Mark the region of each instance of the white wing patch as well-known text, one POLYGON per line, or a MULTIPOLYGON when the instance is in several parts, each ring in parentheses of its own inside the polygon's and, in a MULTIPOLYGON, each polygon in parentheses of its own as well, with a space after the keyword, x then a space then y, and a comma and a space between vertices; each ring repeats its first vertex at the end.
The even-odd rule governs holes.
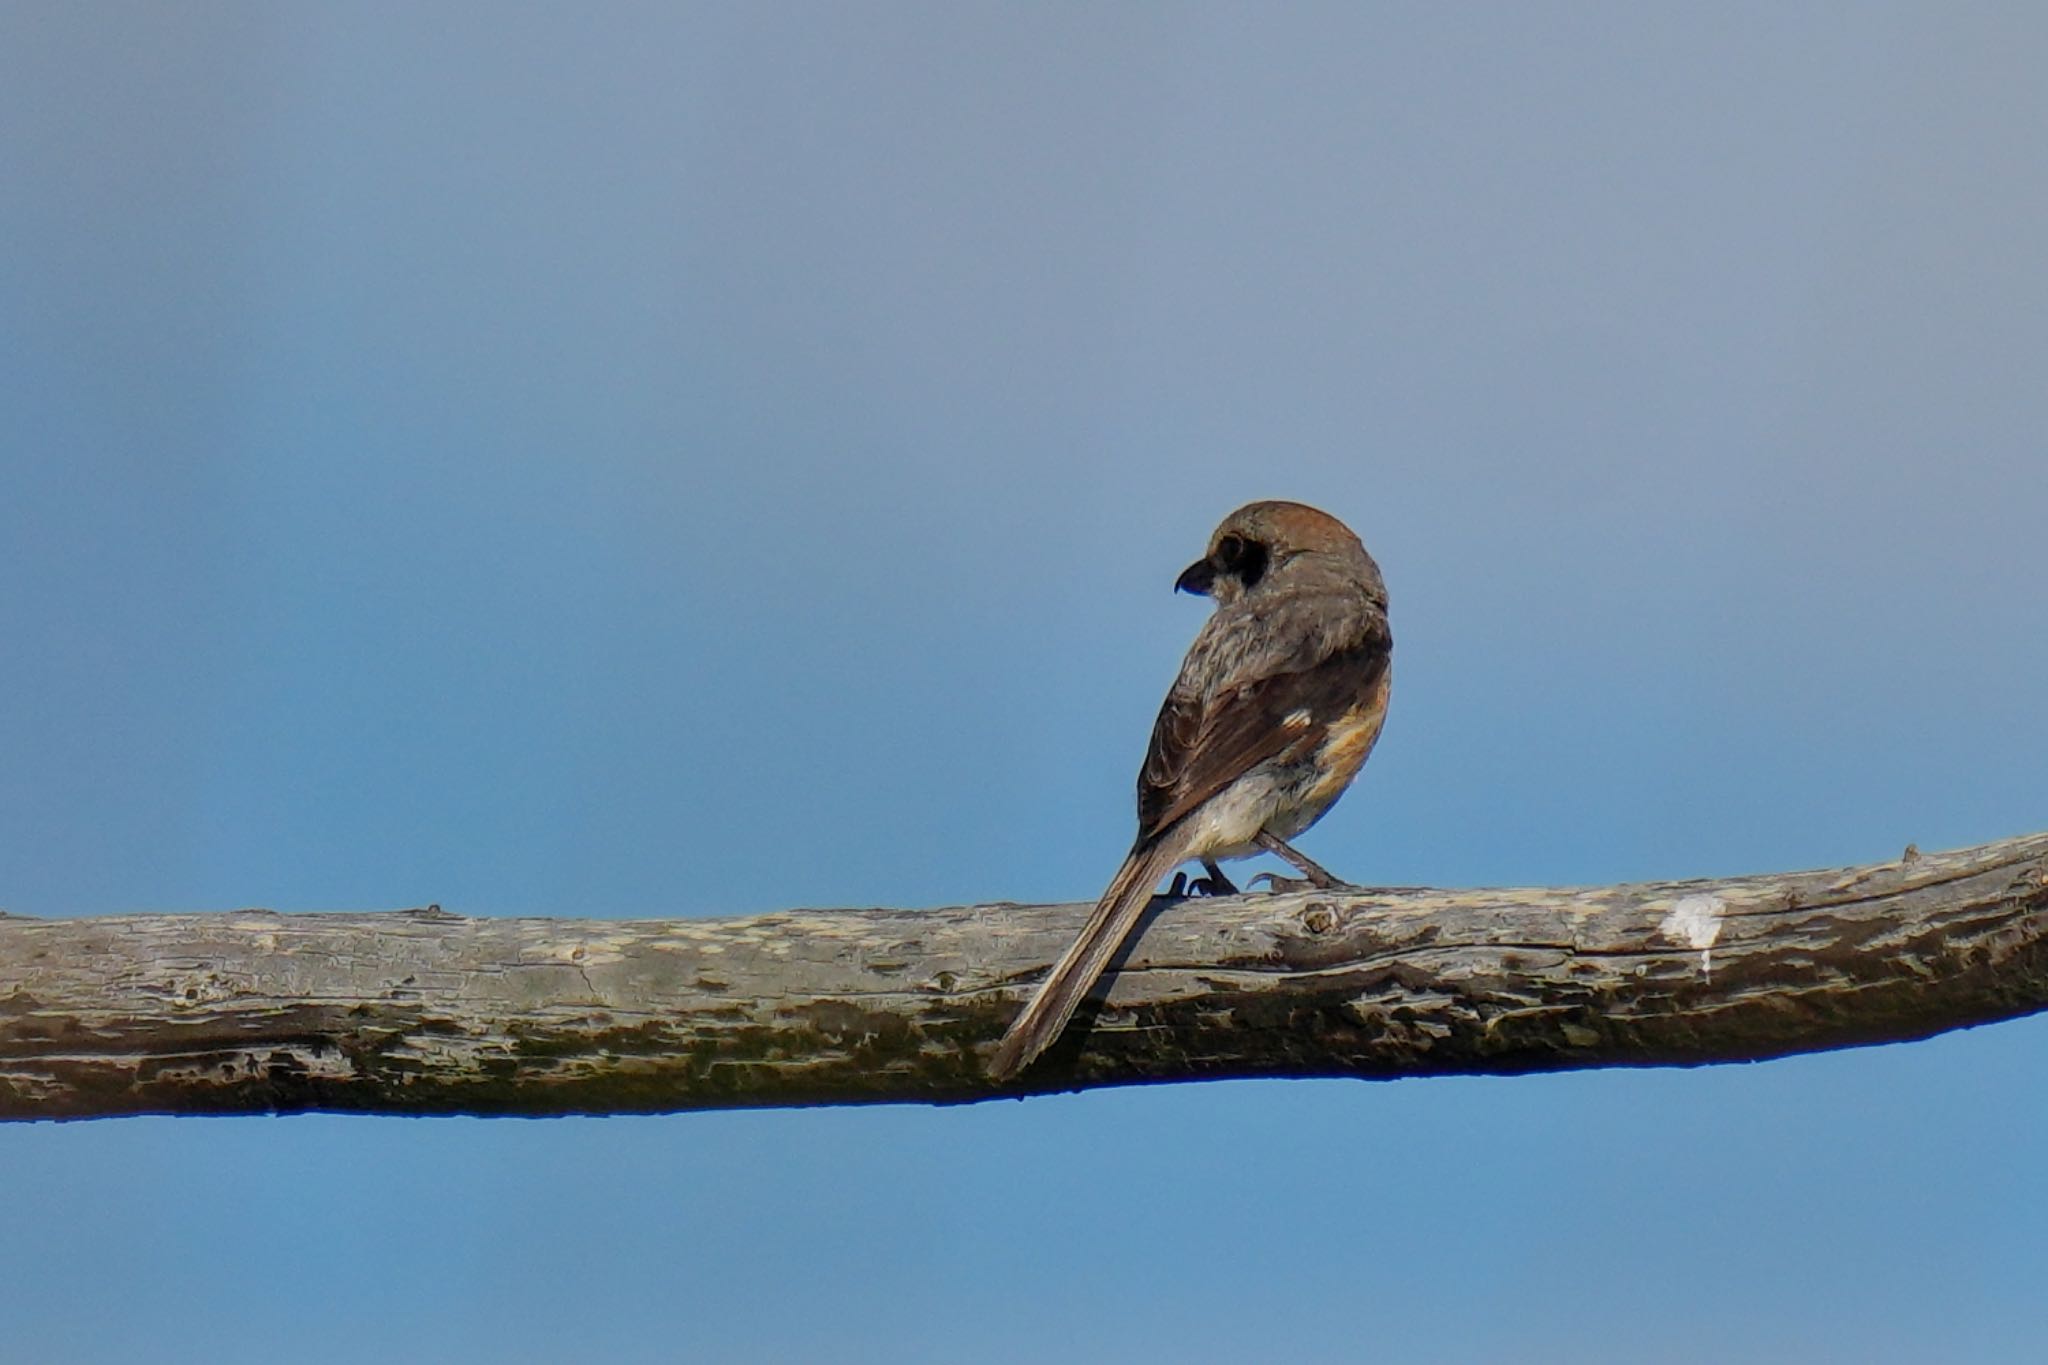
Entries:
POLYGON ((1292 730, 1300 730, 1308 727, 1312 720, 1311 712, 1307 709, 1298 709, 1285 717, 1282 722, 1284 728, 1292 730))

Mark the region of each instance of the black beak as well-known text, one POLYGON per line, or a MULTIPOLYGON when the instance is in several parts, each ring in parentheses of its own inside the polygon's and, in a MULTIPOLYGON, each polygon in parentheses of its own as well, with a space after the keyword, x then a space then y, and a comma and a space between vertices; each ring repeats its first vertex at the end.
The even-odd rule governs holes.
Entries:
POLYGON ((1176 581, 1174 590, 1187 592, 1197 595, 1210 595, 1218 569, 1211 559, 1205 558, 1194 562, 1184 570, 1176 581))

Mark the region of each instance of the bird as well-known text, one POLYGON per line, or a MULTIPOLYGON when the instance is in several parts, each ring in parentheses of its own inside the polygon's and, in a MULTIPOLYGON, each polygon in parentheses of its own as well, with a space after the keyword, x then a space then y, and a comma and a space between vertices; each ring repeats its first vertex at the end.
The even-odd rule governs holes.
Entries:
POLYGON ((1294 866, 1301 879, 1267 876, 1275 889, 1347 886, 1287 843, 1314 824, 1350 785, 1379 739, 1389 698, 1392 644, 1383 575, 1358 537, 1338 518, 1300 502, 1269 500, 1250 503, 1226 515, 1210 537, 1205 554, 1179 575, 1174 589, 1212 598, 1215 608, 1195 638, 1158 713, 1137 782, 1138 829, 1134 843, 1075 941, 1055 963, 1001 1040, 986 1070, 998 1084, 1016 1076, 1054 1041, 1140 919, 1161 877, 1187 861, 1199 860, 1206 874, 1192 888, 1210 894, 1235 894, 1217 861, 1271 851, 1294 866))

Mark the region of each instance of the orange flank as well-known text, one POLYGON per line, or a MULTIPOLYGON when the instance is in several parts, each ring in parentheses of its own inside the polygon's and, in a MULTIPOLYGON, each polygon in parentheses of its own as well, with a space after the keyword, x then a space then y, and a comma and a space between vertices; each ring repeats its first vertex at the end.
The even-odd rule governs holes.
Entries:
POLYGON ((1350 783, 1368 758, 1383 727, 1390 690, 1391 667, 1382 670, 1377 684, 1363 701, 1330 726, 1318 758, 1325 772, 1310 794, 1310 804, 1333 801, 1350 783))

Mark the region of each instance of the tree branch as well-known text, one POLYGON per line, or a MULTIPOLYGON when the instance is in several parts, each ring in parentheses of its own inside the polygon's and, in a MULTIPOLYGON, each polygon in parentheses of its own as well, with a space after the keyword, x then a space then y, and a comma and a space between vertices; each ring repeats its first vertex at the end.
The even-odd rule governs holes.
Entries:
POLYGON ((1852 870, 1581 889, 1371 890, 1160 903, 1135 945, 1052 1051, 1010 1088, 992 1090, 981 1069, 998 1036, 1088 907, 993 905, 926 911, 802 911, 713 920, 472 919, 439 913, 138 915, 53 921, 0 916, 0 1119, 297 1111, 561 1115, 827 1103, 942 1102, 1136 1082, 1255 1076, 1418 1076, 1731 1061, 1906 1039, 2048 1009, 2048 833, 1852 870))

